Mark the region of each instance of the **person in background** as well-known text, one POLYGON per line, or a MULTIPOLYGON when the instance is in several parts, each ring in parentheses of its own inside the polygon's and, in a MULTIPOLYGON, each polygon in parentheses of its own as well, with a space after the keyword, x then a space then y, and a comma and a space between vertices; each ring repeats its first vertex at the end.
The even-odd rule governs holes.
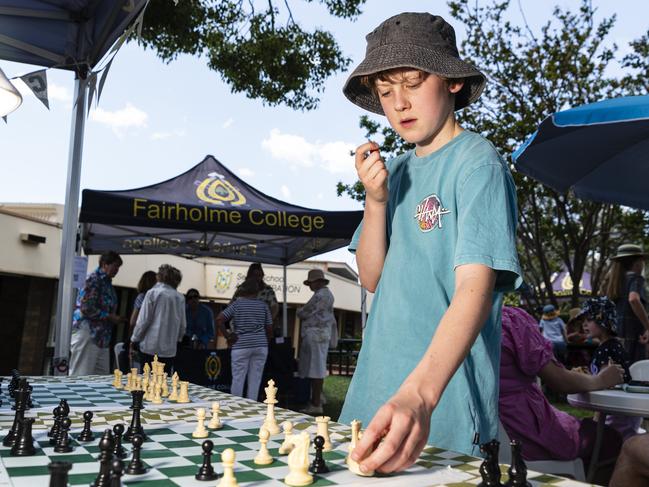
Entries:
MULTIPOLYGON (((599 340, 600 344, 594 353, 590 368, 590 372, 594 375, 599 373, 603 368, 612 363, 617 364, 624 369, 624 382, 629 382, 631 378, 629 357, 623 345, 617 337, 617 319, 616 308, 613 302, 606 297, 597 297, 586 300, 582 306, 582 312, 585 317, 585 326, 589 337, 599 340)), ((622 415, 607 415, 606 424, 618 430, 625 440, 632 436, 645 431, 640 429, 642 418, 622 415)))
POLYGON ((559 311, 551 304, 544 306, 541 320, 539 326, 544 337, 552 343, 554 355, 562 361, 565 361, 567 346, 565 324, 559 316, 559 311))
POLYGON ((314 294, 305 305, 297 310, 297 315, 301 320, 301 338, 298 362, 298 376, 311 379, 311 403, 301 411, 310 414, 323 414, 321 401, 324 379, 327 373, 326 361, 332 329, 337 325, 334 313, 334 297, 328 287, 329 280, 325 278, 322 269, 311 269, 304 284, 308 286, 314 294))
POLYGON ((215 335, 215 328, 214 315, 211 309, 207 305, 200 303, 200 293, 193 288, 188 290, 185 296, 186 306, 186 317, 187 325, 186 336, 190 340, 195 348, 206 349, 210 341, 214 339, 215 335))
MULTIPOLYGON (((138 283, 137 288, 138 293, 133 304, 133 310, 130 318, 129 337, 129 341, 135 327, 137 320, 146 292, 154 286, 157 283, 156 272, 152 271, 145 271, 142 275, 138 283)), ((136 353, 131 350, 130 357, 132 367, 137 362, 138 369, 140 361, 136 353)))
MULTIPOLYGON (((569 310, 569 319, 566 325, 566 335, 567 345, 582 345, 595 343, 598 340, 589 337, 583 326, 584 325, 585 317, 582 312, 581 308, 577 307, 569 310)), ((589 351, 583 348, 577 348, 570 351, 567 355, 566 365, 570 368, 575 367, 583 367, 588 368, 591 359, 589 351)))
POLYGON ((176 290, 182 279, 182 275, 179 270, 169 265, 165 264, 159 267, 157 275, 157 282, 146 294, 132 336, 132 346, 140 352, 142 363, 152 362, 155 354, 166 364, 168 372, 172 372, 178 344, 185 334, 186 327, 185 300, 183 295, 176 290))
POLYGON ((109 251, 100 256, 99 265, 87 278, 77 297, 73 318, 71 341, 70 375, 110 374, 110 355, 109 348, 113 329, 116 325, 127 322, 126 318, 116 315, 118 300, 111 281, 117 274, 122 264, 122 260, 118 253, 109 251))
MULTIPOLYGON (((257 282, 259 289, 256 298, 265 302, 269 308, 273 320, 274 322, 279 312, 279 307, 275 292, 271 286, 264 282, 264 272, 261 263, 253 263, 249 266, 246 277, 246 280, 251 279, 257 282)), ((235 292, 231 301, 231 303, 240 296, 240 291, 239 289, 240 285, 235 292)))
POLYGON ((259 286, 258 280, 249 277, 238 288, 238 297, 226 309, 219 313, 216 319, 217 328, 226 338, 231 347, 231 361, 232 377, 231 394, 257 401, 264 368, 268 354, 269 341, 272 336, 272 319, 270 311, 266 303, 258 298, 259 286), (225 323, 231 319, 231 331, 225 330, 225 323), (247 394, 243 397, 243 388, 247 377, 247 394))
MULTIPOLYGON (((565 369, 553 353, 552 343, 540 334, 536 320, 521 308, 503 307, 499 399, 499 418, 510 439, 521 440, 523 458, 530 461, 539 460, 571 460, 579 457, 588 465, 596 439, 596 424, 590 417, 580 420, 553 407, 546 398, 537 381, 537 377, 541 378, 546 386, 555 391, 567 394, 605 389, 622 383, 624 371, 619 365, 604 366, 595 376, 565 369)), ((622 445, 621 435, 613 428, 606 425, 599 460, 615 460, 622 445)), ((605 483, 612 472, 603 470, 597 472, 597 480, 605 483)))
POLYGON ((649 319, 645 307, 647 303, 645 288, 645 280, 643 276, 645 260, 648 254, 643 251, 642 247, 632 244, 624 244, 618 247, 616 256, 611 257, 612 265, 605 281, 603 291, 616 305, 619 335, 632 363, 647 358, 646 345, 649 340, 649 319))
POLYGON ((630 438, 624 442, 621 453, 616 463, 609 487, 645 487, 649 485, 649 434, 643 434, 630 438))

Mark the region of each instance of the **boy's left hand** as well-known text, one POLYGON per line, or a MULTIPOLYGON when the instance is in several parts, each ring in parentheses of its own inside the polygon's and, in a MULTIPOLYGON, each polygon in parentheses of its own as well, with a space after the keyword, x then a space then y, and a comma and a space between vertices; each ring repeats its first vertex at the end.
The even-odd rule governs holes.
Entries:
POLYGON ((364 471, 371 471, 375 470, 382 473, 388 473, 404 470, 414 463, 418 458, 428 439, 432 409, 422 395, 416 389, 403 385, 391 399, 379 409, 363 434, 351 457, 356 461, 362 460, 359 467, 364 471))

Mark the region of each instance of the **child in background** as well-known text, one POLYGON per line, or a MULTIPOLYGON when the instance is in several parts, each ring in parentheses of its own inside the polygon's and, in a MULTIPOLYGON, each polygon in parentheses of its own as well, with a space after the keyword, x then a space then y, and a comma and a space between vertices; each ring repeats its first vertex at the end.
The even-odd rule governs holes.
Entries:
MULTIPOLYGON (((617 337, 617 314, 615 304, 605 296, 587 299, 582 306, 582 312, 585 317, 585 327, 589 337, 600 340, 600 344, 594 353, 590 366, 590 372, 596 376, 604 367, 610 364, 617 364, 624 368, 624 382, 628 383, 631 379, 629 368, 630 364, 629 356, 621 342, 617 337)), ((622 415, 607 415, 606 423, 619 431, 625 440, 629 437, 644 431, 640 429, 642 418, 622 415)))
POLYGON ((427 442, 441 448, 480 456, 479 445, 497 437, 498 382, 502 293, 514 289, 521 283, 515 240, 517 216, 515 187, 509 169, 492 145, 479 134, 463 130, 454 113, 477 100, 485 85, 485 75, 459 57, 453 28, 441 17, 425 13, 402 13, 385 21, 367 36, 366 56, 347 81, 343 90, 349 100, 370 112, 385 115, 393 129, 416 148, 384 163, 377 143, 367 142, 356 149, 355 166, 366 193, 364 217, 352 240, 350 251, 355 251, 362 285, 375 294, 357 365, 340 418, 343 423, 359 418, 367 428, 352 455, 362 471, 394 472, 405 469, 414 462, 427 442))

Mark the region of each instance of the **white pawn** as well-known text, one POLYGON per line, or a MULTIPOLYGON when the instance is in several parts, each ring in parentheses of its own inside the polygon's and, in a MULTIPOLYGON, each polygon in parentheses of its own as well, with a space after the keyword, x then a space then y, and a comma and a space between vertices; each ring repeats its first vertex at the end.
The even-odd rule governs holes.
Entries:
POLYGON ((218 429, 222 428, 222 424, 219 417, 220 409, 220 404, 217 400, 212 403, 212 416, 208 425, 208 429, 218 429))
POLYGON ((278 452, 281 455, 289 454, 293 447, 293 443, 289 441, 289 437, 293 434, 293 423, 289 420, 282 422, 282 427, 284 434, 284 440, 281 446, 279 447, 278 452))
POLYGON ((329 422, 331 418, 327 416, 316 416, 317 431, 316 435, 324 437, 324 444, 323 451, 328 452, 332 450, 332 446, 331 442, 328 428, 329 422))
POLYGON ((155 383, 154 388, 155 391, 154 394, 152 401, 153 404, 162 404, 163 402, 161 395, 161 387, 159 383, 155 383))
POLYGON ((260 449, 258 453, 254 459, 254 463, 258 465, 266 465, 271 464, 274 460, 271 455, 267 447, 268 442, 270 437, 268 430, 262 427, 259 432, 260 449))
POLYGON ((168 398, 169 401, 177 401, 178 397, 178 383, 179 379, 178 375, 175 371, 172 377, 172 390, 168 398))
POLYGON ((233 449, 227 448, 222 452, 221 457, 223 468, 223 475, 220 482, 217 485, 217 487, 238 487, 238 483, 235 478, 234 473, 235 453, 233 449))
POLYGON ((208 432, 206 428, 205 429, 205 424, 206 412, 204 408, 196 408, 196 415, 198 423, 196 428, 194 432, 192 433, 192 437, 197 438, 205 438, 208 436, 208 432))
POLYGON ((168 374, 165 372, 163 373, 162 386, 162 391, 161 395, 164 399, 165 398, 169 396, 168 384, 167 379, 168 374))

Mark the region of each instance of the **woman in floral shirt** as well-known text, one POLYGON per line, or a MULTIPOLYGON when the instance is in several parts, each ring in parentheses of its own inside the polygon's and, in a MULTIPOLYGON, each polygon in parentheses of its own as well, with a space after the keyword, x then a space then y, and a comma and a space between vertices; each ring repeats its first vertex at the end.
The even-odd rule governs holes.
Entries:
POLYGON ((332 329, 336 324, 334 313, 334 297, 326 285, 330 282, 324 276, 323 270, 313 269, 308 272, 308 278, 303 282, 315 293, 303 308, 297 309, 297 316, 302 320, 301 327, 301 342, 300 346, 298 372, 300 377, 311 379, 311 404, 302 411, 311 414, 322 414, 321 397, 324 378, 326 374, 326 361, 332 329))
POLYGON ((98 268, 87 277, 84 287, 79 291, 73 316, 70 365, 70 375, 110 374, 110 362, 109 347, 114 326, 127 320, 116 314, 117 304, 117 296, 112 285, 112 279, 117 274, 122 263, 121 257, 115 251, 110 251, 101 255, 98 268))

